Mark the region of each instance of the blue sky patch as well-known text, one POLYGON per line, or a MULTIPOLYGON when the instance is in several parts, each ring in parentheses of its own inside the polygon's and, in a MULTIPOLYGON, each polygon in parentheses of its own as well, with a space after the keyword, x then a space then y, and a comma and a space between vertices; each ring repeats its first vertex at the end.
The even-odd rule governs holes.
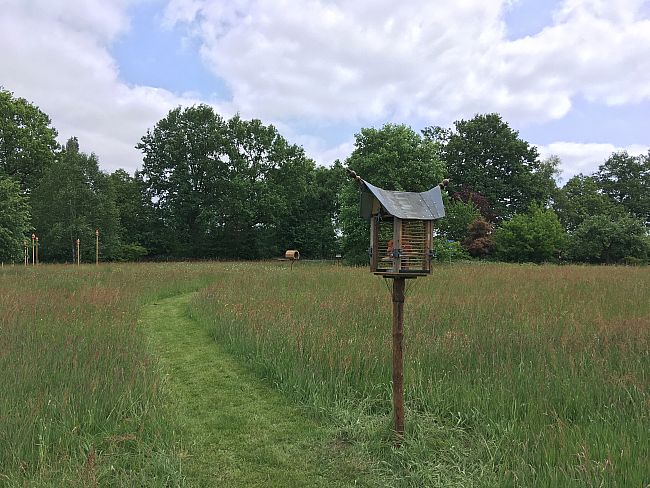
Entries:
POLYGON ((224 81, 210 72, 202 62, 198 52, 198 43, 186 36, 182 28, 165 28, 161 22, 162 12, 161 5, 157 2, 148 2, 132 6, 130 10, 131 18, 131 29, 113 44, 110 51, 118 64, 122 81, 134 85, 153 86, 163 88, 178 94, 191 93, 204 99, 229 100, 231 95, 224 81))

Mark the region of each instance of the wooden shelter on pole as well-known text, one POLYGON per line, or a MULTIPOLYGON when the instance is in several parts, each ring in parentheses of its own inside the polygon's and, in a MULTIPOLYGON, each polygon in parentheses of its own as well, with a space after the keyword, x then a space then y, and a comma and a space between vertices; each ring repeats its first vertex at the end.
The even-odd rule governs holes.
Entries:
POLYGON ((392 329, 393 343, 392 350, 393 366, 392 371, 394 422, 397 443, 400 444, 404 434, 403 343, 403 325, 405 290, 405 280, 427 275, 431 273, 431 263, 433 256, 433 222, 446 216, 441 192, 448 184, 448 179, 424 193, 389 191, 376 187, 365 181, 353 171, 348 170, 348 174, 358 182, 361 191, 360 208, 361 217, 370 221, 370 241, 369 252, 371 273, 393 280, 392 300, 393 306, 393 322, 392 329))

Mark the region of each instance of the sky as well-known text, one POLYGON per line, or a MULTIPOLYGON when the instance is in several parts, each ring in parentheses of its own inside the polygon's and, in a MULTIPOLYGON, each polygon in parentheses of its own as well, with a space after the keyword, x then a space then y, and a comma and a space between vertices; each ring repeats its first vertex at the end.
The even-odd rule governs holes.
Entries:
POLYGON ((132 172, 141 166, 142 155, 135 147, 141 137, 173 108, 206 102, 225 118, 236 114, 274 124, 285 138, 304 147, 307 155, 323 166, 348 157, 354 148, 355 133, 364 127, 380 127, 386 123, 404 123, 417 130, 434 125, 451 127, 456 120, 472 118, 477 113, 497 112, 527 141, 537 146, 542 157, 560 156, 562 182, 577 173, 592 174, 613 151, 626 150, 632 154, 647 153, 650 143, 650 0, 463 0, 436 2, 429 0, 99 0, 0 0, 0 86, 39 106, 50 117, 62 143, 71 136, 78 137, 82 151, 97 153, 102 169, 110 172, 120 167, 132 172))

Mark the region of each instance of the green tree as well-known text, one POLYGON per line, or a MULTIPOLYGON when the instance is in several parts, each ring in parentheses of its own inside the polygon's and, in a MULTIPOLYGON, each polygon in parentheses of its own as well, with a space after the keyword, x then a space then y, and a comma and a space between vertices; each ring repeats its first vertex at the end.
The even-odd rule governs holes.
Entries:
POLYGON ((450 132, 430 127, 426 133, 433 138, 438 138, 442 145, 442 159, 446 165, 453 189, 469 187, 487 198, 490 204, 499 217, 507 218, 518 212, 524 212, 532 202, 547 203, 553 194, 555 187, 554 175, 557 171, 557 162, 554 158, 541 162, 536 148, 520 138, 517 131, 513 130, 498 114, 476 115, 473 119, 456 121, 454 130, 450 132))
POLYGON ((35 187, 46 169, 54 160, 55 150, 59 147, 56 141, 57 131, 50 126, 51 122, 48 116, 23 98, 15 98, 11 92, 5 90, 0 87, 0 173, 13 177, 19 182, 23 191, 30 193, 35 187))
POLYGON ((625 151, 612 154, 604 164, 600 166, 595 176, 602 191, 614 201, 621 204, 631 214, 644 221, 646 225, 650 225, 650 152, 646 155, 632 156, 625 151))
POLYGON ((481 218, 481 214, 476 206, 472 203, 466 203, 461 200, 453 200, 452 202, 445 205, 446 216, 438 222, 438 226, 446 240, 451 240, 461 242, 467 237, 469 225, 481 218))
POLYGON ((554 203, 554 208, 565 228, 570 231, 576 230, 584 220, 595 215, 622 216, 627 212, 622 205, 617 204, 600 190, 598 182, 595 177, 579 174, 568 180, 564 187, 558 190, 554 203))
POLYGON ((507 261, 542 263, 557 260, 567 244, 567 235, 556 213, 551 209, 546 209, 539 205, 533 204, 529 209, 528 213, 515 215, 511 220, 502 223, 500 227, 494 232, 494 239, 497 258, 507 261))
POLYGON ((100 229, 100 255, 102 259, 112 260, 120 258, 120 233, 119 218, 110 177, 99 170, 98 162, 95 154, 87 155, 80 152, 77 138, 70 138, 57 159, 45 172, 38 186, 31 196, 35 229, 42 244, 41 260, 60 261, 74 261, 76 254, 76 239, 81 239, 82 261, 94 261, 95 249, 95 230, 100 229))
POLYGON ((147 196, 155 202, 156 216, 159 221, 163 239, 161 251, 174 256, 205 257, 207 244, 216 241, 215 233, 223 230, 225 209, 229 204, 226 197, 228 180, 229 162, 226 122, 206 104, 183 109, 179 107, 171 111, 143 136, 137 147, 144 152, 142 179, 146 186, 147 196))
POLYGON ((569 251, 570 256, 573 260, 592 263, 613 263, 622 262, 627 258, 632 258, 644 261, 650 256, 650 244, 643 221, 630 215, 617 216, 597 215, 585 219, 578 227, 572 236, 569 251))
POLYGON ((10 178, 0 175, 0 261, 5 262, 16 260, 20 260, 21 253, 23 249, 23 242, 30 229, 30 218, 29 207, 26 196, 22 195, 20 187, 17 182, 10 178))
POLYGON ((300 250, 302 255, 309 258, 332 258, 339 250, 339 244, 336 231, 340 206, 338 200, 339 190, 346 180, 345 172, 340 162, 336 162, 331 168, 316 167, 305 174, 306 178, 297 186, 306 189, 299 199, 297 195, 292 195, 295 184, 285 176, 285 183, 281 187, 281 191, 289 205, 287 214, 278 223, 278 233, 277 240, 280 244, 280 250, 295 248, 300 250))
MULTIPOLYGON (((323 242, 329 240, 334 232, 330 205, 322 200, 317 187, 328 179, 316 170, 314 162, 306 157, 302 148, 289 142, 278 133, 277 129, 258 120, 244 120, 237 116, 225 121, 208 106, 201 105, 184 109, 178 108, 172 111, 144 136, 138 147, 144 152, 144 166, 141 174, 149 197, 155 202, 156 212, 168 238, 166 248, 170 254, 180 256, 254 259, 278 255, 289 247, 296 247, 306 256, 319 256, 323 242)), ((337 201, 332 195, 328 200, 337 201)))
POLYGON ((242 258, 254 258, 267 257, 281 254, 289 247, 299 249, 307 255, 312 254, 312 250, 303 247, 308 243, 304 232, 310 230, 305 221, 312 217, 306 210, 307 202, 311 196, 313 175, 316 163, 306 157, 302 148, 289 142, 271 125, 266 126, 259 120, 246 121, 237 116, 228 121, 228 139, 234 150, 230 152, 231 168, 228 179, 229 187, 228 210, 224 228, 226 232, 223 241, 242 258))
MULTIPOLYGON (((444 166, 439 157, 439 144, 421 136, 407 126, 388 124, 379 129, 365 127, 355 137, 355 149, 346 162, 347 167, 353 170, 364 179, 376 186, 392 191, 425 191, 433 187, 442 180, 444 173, 444 166)), ((359 217, 359 191, 357 185, 350 182, 341 189, 341 212, 340 217, 343 234, 343 251, 347 262, 362 264, 368 262, 367 254, 369 234, 369 224, 359 217)))
POLYGON ((120 237, 122 258, 128 261, 145 256, 151 251, 155 252, 161 250, 159 241, 162 237, 163 232, 158 233, 155 228, 156 224, 153 205, 147 195, 145 186, 138 172, 133 176, 121 168, 110 174, 110 181, 115 197, 115 203, 119 218, 120 237))

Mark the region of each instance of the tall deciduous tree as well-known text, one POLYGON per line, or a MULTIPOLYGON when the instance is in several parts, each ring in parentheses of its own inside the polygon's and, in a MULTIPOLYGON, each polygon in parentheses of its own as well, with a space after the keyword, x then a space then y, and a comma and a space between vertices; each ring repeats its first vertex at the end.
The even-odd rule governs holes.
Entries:
POLYGON ((600 190, 598 182, 593 176, 586 176, 579 174, 568 180, 564 186, 558 190, 553 206, 566 230, 575 231, 585 219, 595 215, 621 216, 627 212, 622 205, 617 204, 600 190))
POLYGON ((524 212, 532 202, 547 203, 554 192, 555 186, 554 175, 557 169, 555 160, 540 161, 537 149, 519 137, 518 132, 514 130, 497 114, 476 115, 473 119, 456 121, 454 130, 450 132, 433 128, 427 130, 428 137, 438 138, 442 145, 442 157, 446 165, 453 188, 469 187, 485 196, 499 217, 508 218, 518 212, 524 212))
POLYGON ((600 166, 595 176, 603 192, 616 202, 624 206, 628 212, 650 225, 650 151, 647 155, 631 156, 625 151, 612 154, 604 164, 600 166))
POLYGON ((19 184, 11 178, 0 175, 0 261, 7 262, 20 259, 23 243, 30 229, 30 215, 27 199, 22 193, 19 184))
MULTIPOLYGON (((442 180, 444 173, 444 166, 439 157, 439 144, 421 136, 408 126, 388 124, 379 129, 365 127, 356 136, 355 149, 346 162, 348 167, 372 184, 388 190, 401 191, 425 191, 433 187, 442 180)), ((358 188, 351 182, 343 187, 341 195, 341 223, 344 236, 344 253, 348 262, 359 263, 367 262, 367 256, 369 229, 368 224, 359 218, 359 203, 358 188)))
POLYGON ((196 257, 204 256, 205 244, 215 231, 223 226, 223 210, 228 203, 225 198, 227 177, 230 162, 227 145, 227 133, 225 121, 208 106, 200 105, 183 109, 179 107, 171 111, 157 123, 153 130, 149 130, 137 146, 144 154, 142 176, 147 188, 148 195, 155 203, 159 218, 166 230, 164 248, 169 254, 177 256, 196 257))
POLYGON ((76 238, 82 241, 82 260, 94 262, 95 246, 95 230, 100 229, 100 256, 104 259, 118 259, 120 255, 120 237, 119 217, 115 203, 115 198, 109 176, 99 170, 97 158, 94 154, 88 155, 80 152, 77 138, 70 138, 57 159, 45 172, 38 186, 33 193, 32 198, 34 225, 39 236, 43 251, 41 256, 42 260, 65 261, 74 260, 76 238))
POLYGON ((54 161, 54 153, 58 146, 55 139, 58 133, 51 126, 50 118, 35 106, 22 98, 16 98, 9 92, 0 87, 0 173, 13 177, 19 182, 23 191, 29 193, 36 187, 46 168, 54 161))
POLYGON ((305 156, 303 149, 290 143, 279 134, 276 128, 256 120, 244 120, 237 116, 225 121, 208 106, 199 106, 173 110, 143 137, 138 147, 144 152, 143 179, 169 237, 167 248, 169 253, 182 256, 256 259, 278 255, 289 247, 296 247, 306 256, 320 257, 325 251, 321 243, 331 241, 334 230, 332 218, 332 202, 336 202, 335 193, 325 202, 318 186, 327 183, 327 171, 317 171, 314 162, 305 156))

